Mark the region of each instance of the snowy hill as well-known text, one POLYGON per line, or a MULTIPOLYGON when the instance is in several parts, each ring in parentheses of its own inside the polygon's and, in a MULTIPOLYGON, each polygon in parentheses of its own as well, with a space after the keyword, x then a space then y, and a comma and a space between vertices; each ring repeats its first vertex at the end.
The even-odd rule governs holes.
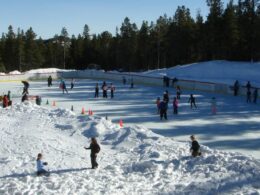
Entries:
POLYGON ((231 153, 215 150, 202 146, 203 157, 190 158, 188 142, 176 142, 171 138, 167 138, 153 133, 148 129, 135 125, 123 128, 104 119, 94 116, 76 115, 67 109, 53 109, 40 107, 28 102, 27 104, 16 104, 12 107, 5 109, 0 108, 0 154, 1 171, 0 176, 0 194, 114 194, 214 194, 218 193, 227 194, 260 194, 260 162, 250 157, 246 157, 238 153, 231 153), (98 136, 98 141, 101 146, 101 151, 98 156, 98 160, 100 167, 96 170, 89 169, 90 165, 89 151, 83 149, 83 146, 88 146, 90 136, 98 136), (50 177, 35 177, 35 164, 36 156, 39 151, 43 153, 45 161, 49 162, 49 168, 52 172, 50 177))
POLYGON ((229 84, 233 84, 235 80, 239 80, 241 84, 245 85, 249 79, 254 86, 260 87, 260 63, 241 62, 223 61, 209 61, 207 62, 200 62, 181 66, 177 66, 172 68, 167 69, 153 70, 142 73, 146 75, 162 77, 162 76, 167 75, 172 78, 176 77, 180 79, 194 80, 199 81, 213 82, 229 84))

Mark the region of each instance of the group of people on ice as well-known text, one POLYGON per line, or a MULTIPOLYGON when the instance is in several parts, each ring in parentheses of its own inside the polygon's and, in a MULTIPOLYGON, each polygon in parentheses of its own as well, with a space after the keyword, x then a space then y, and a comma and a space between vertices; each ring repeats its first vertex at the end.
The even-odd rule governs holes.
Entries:
MULTIPOLYGON (((256 104, 257 102, 258 94, 258 90, 257 88, 253 88, 251 85, 250 81, 249 80, 245 86, 246 90, 246 101, 247 103, 251 103, 252 102, 256 104), (253 93, 252 91, 253 89, 253 93)), ((237 96, 239 93, 240 88, 241 88, 238 80, 236 80, 233 86, 234 96, 237 96)))
MULTIPOLYGON (((111 86, 107 86, 106 82, 104 81, 101 87, 103 94, 103 98, 108 98, 108 97, 107 93, 109 89, 110 91, 110 96, 112 100, 114 97, 115 88, 112 82, 110 85, 111 86)), ((95 91, 94 97, 97 98, 99 97, 99 87, 98 82, 97 84, 96 82, 95 91)))

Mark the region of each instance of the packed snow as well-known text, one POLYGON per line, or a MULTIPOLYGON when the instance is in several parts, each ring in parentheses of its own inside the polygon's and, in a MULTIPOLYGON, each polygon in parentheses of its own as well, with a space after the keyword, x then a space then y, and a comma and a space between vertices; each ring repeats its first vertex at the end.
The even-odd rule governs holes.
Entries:
POLYGON ((60 108, 43 108, 29 102, 25 103, 18 103, 6 109, 0 109, 1 117, 0 133, 1 155, 0 194, 214 194, 218 193, 229 194, 260 194, 260 162, 251 157, 247 157, 238 153, 234 153, 214 150, 202 145, 203 156, 195 158, 191 157, 189 151, 190 146, 188 142, 177 142, 172 139, 156 134, 144 127, 135 125, 121 128, 116 124, 97 116, 89 116, 76 114, 68 110, 60 108), (82 148, 89 145, 89 138, 96 135, 101 146, 101 151, 98 155, 99 168, 95 170, 90 169, 89 151, 82 148), (40 151, 44 154, 44 160, 48 162, 48 167, 51 173, 49 177, 39 177, 35 176, 36 156, 40 151))
POLYGON ((15 75, 22 74, 20 71, 17 70, 9 72, 10 75, 15 75))
POLYGON ((235 80, 239 80, 242 85, 246 85, 247 81, 251 81, 251 84, 256 87, 260 87, 260 62, 255 63, 247 62, 220 61, 209 61, 207 62, 202 62, 185 65, 180 66, 176 66, 172 68, 156 70, 152 70, 142 73, 142 74, 146 75, 159 77, 168 76, 172 78, 176 77, 181 79, 210 82, 222 83, 226 84, 233 85, 235 80))
POLYGON ((46 68, 42 69, 35 69, 27 71, 26 73, 34 74, 36 73, 40 74, 49 73, 66 72, 68 72, 75 71, 75 70, 66 69, 66 70, 64 69, 52 68, 46 68))
MULTIPOLYGON (((0 108, 0 162, 1 166, 0 177, 0 194, 260 194, 260 104, 246 103, 244 96, 235 97, 228 95, 183 90, 179 104, 179 115, 173 115, 172 100, 176 94, 176 90, 172 88, 136 85, 133 89, 119 82, 111 81, 107 81, 108 86, 112 82, 116 89, 114 99, 107 98, 94 98, 94 89, 97 82, 101 88, 102 80, 76 80, 74 89, 70 89, 70 80, 65 80, 70 93, 64 95, 59 88, 59 81, 53 81, 53 87, 47 87, 47 81, 30 81, 29 93, 31 97, 29 102, 20 103, 23 85, 19 82, 1 82, 0 94, 6 94, 9 89, 12 95, 13 106, 5 109, 0 108), (99 169, 95 170, 90 169, 91 165, 88 151, 82 147, 90 145, 90 138, 96 136, 102 149, 98 156, 99 169), (167 121, 160 121, 156 108, 155 99, 161 97, 165 90, 169 90, 170 100, 167 121), (45 160, 52 175, 48 177, 36 177, 36 157, 39 152, 43 153, 45 160), (189 155, 190 142, 189 138, 190 134, 195 134, 202 147, 202 156, 194 158, 189 155), (197 102, 198 109, 191 109, 188 103, 188 98, 191 93, 195 95, 197 102), (213 96, 217 101, 217 114, 212 116, 210 103, 213 96), (34 104, 36 95, 40 95, 42 99, 42 107, 34 104), (91 116, 81 114, 82 108, 93 111, 95 115, 91 116), (119 120, 123 120, 123 128, 119 128, 119 120)), ((224 61, 217 61, 208 66, 211 62, 188 65, 171 69, 154 71, 146 74, 161 77, 166 74, 171 77, 185 79, 233 84, 234 80, 238 79, 242 83, 247 81, 248 76, 253 86, 260 82, 257 76, 258 64, 254 63, 254 71, 248 70, 250 63, 243 68, 245 63, 240 64, 241 73, 233 70, 234 76, 224 61), (212 73, 204 74, 205 67, 218 74, 223 71, 221 77, 212 73)), ((49 73, 51 69, 41 70, 32 70, 33 73, 49 73)), ((234 70, 237 63, 232 62, 234 70)))

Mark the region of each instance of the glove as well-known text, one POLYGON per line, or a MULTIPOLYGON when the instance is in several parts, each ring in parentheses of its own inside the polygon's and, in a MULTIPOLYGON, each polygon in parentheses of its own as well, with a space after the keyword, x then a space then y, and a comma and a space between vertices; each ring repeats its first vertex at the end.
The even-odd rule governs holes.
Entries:
POLYGON ((48 165, 48 163, 46 162, 44 162, 43 165, 48 165))

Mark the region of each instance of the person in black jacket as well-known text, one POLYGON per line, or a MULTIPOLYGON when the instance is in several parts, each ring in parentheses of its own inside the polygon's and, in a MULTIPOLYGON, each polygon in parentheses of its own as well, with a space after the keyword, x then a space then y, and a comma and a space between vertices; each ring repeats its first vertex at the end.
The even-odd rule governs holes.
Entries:
POLYGON ((190 136, 192 143, 192 145, 190 149, 191 153, 193 157, 200 156, 201 154, 200 150, 200 146, 197 140, 196 140, 194 135, 192 135, 190 136))
POLYGON ((96 83, 95 92, 95 98, 98 98, 99 96, 99 88, 98 83, 96 83))
POLYGON ((161 102, 160 102, 159 106, 160 114, 160 118, 162 121, 163 117, 166 121, 167 119, 167 113, 168 105, 165 99, 161 102))
POLYGON ((98 152, 99 154, 100 148, 99 144, 98 144, 96 139, 93 136, 91 139, 91 143, 89 147, 88 148, 84 147, 87 151, 89 149, 91 150, 91 154, 90 155, 91 159, 92 169, 94 169, 98 167, 98 163, 96 162, 97 154, 98 152))
POLYGON ((197 107, 195 101, 195 96, 194 98, 193 94, 190 94, 190 99, 189 97, 188 103, 190 103, 191 110, 193 108, 193 104, 196 109, 197 107))

